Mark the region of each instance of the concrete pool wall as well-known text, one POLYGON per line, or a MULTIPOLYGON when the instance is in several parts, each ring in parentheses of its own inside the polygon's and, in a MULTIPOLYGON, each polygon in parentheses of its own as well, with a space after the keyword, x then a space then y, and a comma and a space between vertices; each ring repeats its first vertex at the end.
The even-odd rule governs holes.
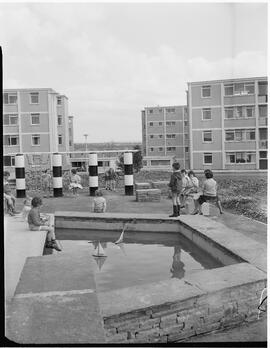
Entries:
POLYGON ((65 212, 55 212, 55 228, 117 230, 121 231, 125 222, 131 222, 128 226, 129 231, 179 232, 222 262, 226 266, 216 269, 200 271, 180 279, 175 279, 122 289, 98 293, 99 301, 108 343, 128 343, 175 342, 196 335, 237 325, 245 321, 256 320, 261 292, 266 285, 266 247, 219 223, 211 221, 203 216, 183 216, 171 220, 166 216, 147 215, 141 214, 97 214, 65 212))

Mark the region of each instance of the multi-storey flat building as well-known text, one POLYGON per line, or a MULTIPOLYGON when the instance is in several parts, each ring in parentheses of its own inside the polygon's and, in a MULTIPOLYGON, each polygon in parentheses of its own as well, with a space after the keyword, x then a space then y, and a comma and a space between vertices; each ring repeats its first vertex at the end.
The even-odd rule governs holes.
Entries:
POLYGON ((188 83, 187 102, 189 118, 190 147, 190 168, 198 170, 203 170, 207 168, 221 170, 250 170, 267 169, 267 150, 268 146, 267 142, 268 92, 268 85, 266 77, 256 77, 254 78, 246 78, 226 80, 205 81, 188 83))
POLYGON ((186 106, 170 106, 164 107, 159 106, 155 107, 146 107, 142 112, 142 146, 143 162, 144 168, 152 169, 161 168, 167 169, 171 167, 172 162, 176 160, 180 162, 182 168, 189 168, 189 134, 187 108, 186 106))
POLYGON ((4 166, 10 168, 14 167, 14 157, 16 153, 33 153, 33 155, 26 155, 25 166, 43 164, 44 166, 49 165, 51 158, 48 153, 59 152, 67 152, 73 149, 73 121, 68 115, 68 98, 56 92, 50 88, 33 89, 12 89, 4 90, 3 99, 4 103, 3 108, 3 144, 4 166))

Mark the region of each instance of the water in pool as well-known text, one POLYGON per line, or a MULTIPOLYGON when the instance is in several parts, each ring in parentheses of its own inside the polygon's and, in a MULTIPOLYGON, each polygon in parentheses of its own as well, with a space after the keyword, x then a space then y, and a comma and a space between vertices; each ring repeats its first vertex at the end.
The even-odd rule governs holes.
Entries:
POLYGON ((94 261, 94 269, 96 276, 97 287, 98 291, 104 291, 149 283, 164 280, 171 278, 182 278, 187 275, 199 270, 215 268, 224 266, 221 263, 193 244, 184 237, 177 233, 125 232, 123 243, 116 245, 114 242, 118 239, 120 232, 108 231, 81 231, 77 230, 75 235, 72 236, 72 240, 67 240, 68 231, 63 231, 57 236, 62 239, 61 242, 63 249, 62 253, 69 253, 74 255, 83 251, 89 250, 89 255, 94 261), (93 256, 96 250, 99 241, 106 255, 106 258, 97 258, 93 256))

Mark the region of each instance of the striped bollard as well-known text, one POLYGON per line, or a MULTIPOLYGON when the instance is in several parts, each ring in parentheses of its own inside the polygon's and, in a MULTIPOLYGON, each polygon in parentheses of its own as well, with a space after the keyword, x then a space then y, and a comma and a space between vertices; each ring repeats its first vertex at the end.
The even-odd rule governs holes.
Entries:
POLYGON ((89 192, 90 196, 95 196, 95 192, 98 188, 98 167, 97 154, 95 153, 90 153, 89 156, 89 192))
POLYGON ((125 191, 125 195, 129 195, 129 196, 133 195, 133 156, 132 152, 125 152, 124 155, 124 175, 125 191))
POLYGON ((63 192, 62 175, 62 155, 54 152, 52 160, 53 172, 53 189, 54 197, 59 197, 63 196, 63 192))
POLYGON ((19 198, 24 198, 26 197, 25 174, 25 170, 24 155, 22 154, 16 154, 15 159, 15 167, 16 187, 16 197, 19 198))

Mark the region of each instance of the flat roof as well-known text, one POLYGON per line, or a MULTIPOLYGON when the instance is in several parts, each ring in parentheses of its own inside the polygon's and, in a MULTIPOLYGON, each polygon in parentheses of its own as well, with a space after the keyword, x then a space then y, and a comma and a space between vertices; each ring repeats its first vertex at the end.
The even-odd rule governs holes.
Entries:
POLYGON ((50 88, 14 88, 12 89, 4 89, 3 92, 7 92, 12 91, 10 92, 19 91, 49 91, 53 93, 58 94, 62 96, 62 95, 55 91, 54 89, 50 88))
POLYGON ((263 76, 259 77, 254 77, 236 78, 227 79, 213 80, 198 81, 192 82, 187 82, 188 85, 212 84, 215 83, 230 82, 243 81, 258 80, 267 81, 268 79, 268 77, 266 76, 263 76))

